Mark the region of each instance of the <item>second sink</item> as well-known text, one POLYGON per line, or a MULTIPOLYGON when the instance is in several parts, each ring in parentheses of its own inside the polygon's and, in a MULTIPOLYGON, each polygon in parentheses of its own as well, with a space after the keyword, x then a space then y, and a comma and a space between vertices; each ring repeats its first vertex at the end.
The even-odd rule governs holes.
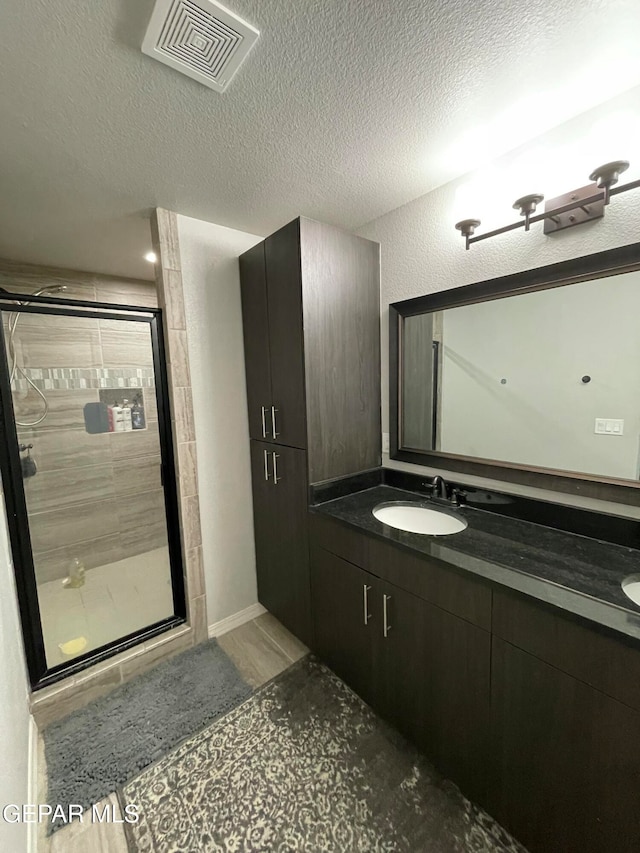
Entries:
POLYGON ((627 577, 623 580, 621 585, 623 591, 628 598, 636 604, 640 606, 640 574, 634 574, 627 577))
POLYGON ((402 530, 415 533, 438 536, 455 534, 467 528, 467 521, 456 513, 445 510, 435 509, 421 504, 399 501, 381 503, 372 510, 374 517, 383 524, 402 530))

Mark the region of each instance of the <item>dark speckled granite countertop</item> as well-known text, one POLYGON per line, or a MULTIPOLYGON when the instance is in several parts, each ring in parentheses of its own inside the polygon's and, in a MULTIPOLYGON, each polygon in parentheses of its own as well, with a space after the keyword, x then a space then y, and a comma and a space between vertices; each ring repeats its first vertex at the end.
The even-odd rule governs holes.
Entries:
POLYGON ((311 511, 328 516, 383 540, 395 542, 404 549, 422 553, 543 601, 640 640, 640 608, 628 599, 621 589, 621 581, 628 575, 640 572, 640 551, 473 508, 464 507, 457 511, 469 522, 466 529, 454 535, 437 537, 406 532, 381 524, 371 513, 377 504, 387 501, 409 501, 426 504, 425 495, 381 485, 309 507, 311 511))

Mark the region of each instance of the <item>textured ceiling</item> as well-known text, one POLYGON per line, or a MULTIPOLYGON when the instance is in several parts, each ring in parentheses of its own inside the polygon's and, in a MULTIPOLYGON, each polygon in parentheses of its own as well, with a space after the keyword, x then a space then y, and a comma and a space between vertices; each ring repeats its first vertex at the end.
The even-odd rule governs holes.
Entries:
POLYGON ((147 277, 151 271, 141 258, 149 243, 147 214, 156 205, 253 233, 267 234, 299 213, 353 229, 471 169, 479 157, 500 154, 640 81, 640 56, 633 41, 640 29, 639 0, 583 0, 559 6, 558 0, 284 0, 227 0, 227 5, 261 31, 261 38, 224 95, 220 95, 140 53, 140 47, 154 0, 3 0, 0 10, 0 257, 147 277))

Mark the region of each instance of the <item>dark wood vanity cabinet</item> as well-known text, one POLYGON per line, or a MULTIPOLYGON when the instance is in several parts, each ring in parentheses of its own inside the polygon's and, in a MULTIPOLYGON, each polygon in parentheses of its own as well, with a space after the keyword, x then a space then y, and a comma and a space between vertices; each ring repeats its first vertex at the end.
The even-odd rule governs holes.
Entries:
POLYGON ((258 591, 259 601, 291 631, 306 644, 311 644, 310 598, 308 564, 306 455, 303 450, 251 440, 250 444, 253 491, 254 526, 258 591))
POLYGON ((491 813, 525 845, 531 853, 634 853, 640 848, 640 692, 638 686, 640 655, 638 649, 545 606, 508 591, 494 591, 491 697, 491 745, 493 760, 488 806, 491 813))
POLYGON ((444 775, 458 784, 465 795, 481 804, 533 853, 635 853, 640 847, 640 651, 635 644, 554 607, 456 570, 426 556, 410 552, 312 511, 308 520, 311 550, 312 610, 316 654, 382 716, 414 742, 444 775))
POLYGON ((305 643, 310 644, 309 585, 307 529, 308 484, 348 475, 381 465, 380 380, 379 244, 309 219, 298 218, 243 254, 239 259, 250 438, 252 442, 253 499, 259 601, 305 643), (275 453, 279 480, 264 467, 265 459, 273 461, 275 453))
MULTIPOLYGON (((490 633, 330 552, 339 540, 325 540, 325 548, 319 547, 315 530, 311 550, 312 612, 316 654, 383 717, 423 750, 441 772, 454 781, 471 797, 484 803, 489 722, 490 658, 490 633)), ((401 573, 404 554, 396 550, 394 566, 388 569, 401 573)))
POLYGON ((494 760, 493 783, 489 804, 493 816, 515 835, 531 853, 634 853, 640 848, 640 713, 497 637, 493 637, 492 663, 492 725, 491 740, 494 760))

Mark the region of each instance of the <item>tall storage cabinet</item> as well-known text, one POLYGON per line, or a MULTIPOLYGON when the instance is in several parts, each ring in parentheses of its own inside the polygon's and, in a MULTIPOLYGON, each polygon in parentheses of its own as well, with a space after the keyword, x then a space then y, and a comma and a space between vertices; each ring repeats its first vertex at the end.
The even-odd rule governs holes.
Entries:
POLYGON ((310 589, 306 519, 308 485, 378 467, 381 461, 380 380, 379 244, 306 218, 298 218, 240 256, 240 271, 249 425, 251 444, 254 518, 259 601, 307 645, 311 643, 310 589))

